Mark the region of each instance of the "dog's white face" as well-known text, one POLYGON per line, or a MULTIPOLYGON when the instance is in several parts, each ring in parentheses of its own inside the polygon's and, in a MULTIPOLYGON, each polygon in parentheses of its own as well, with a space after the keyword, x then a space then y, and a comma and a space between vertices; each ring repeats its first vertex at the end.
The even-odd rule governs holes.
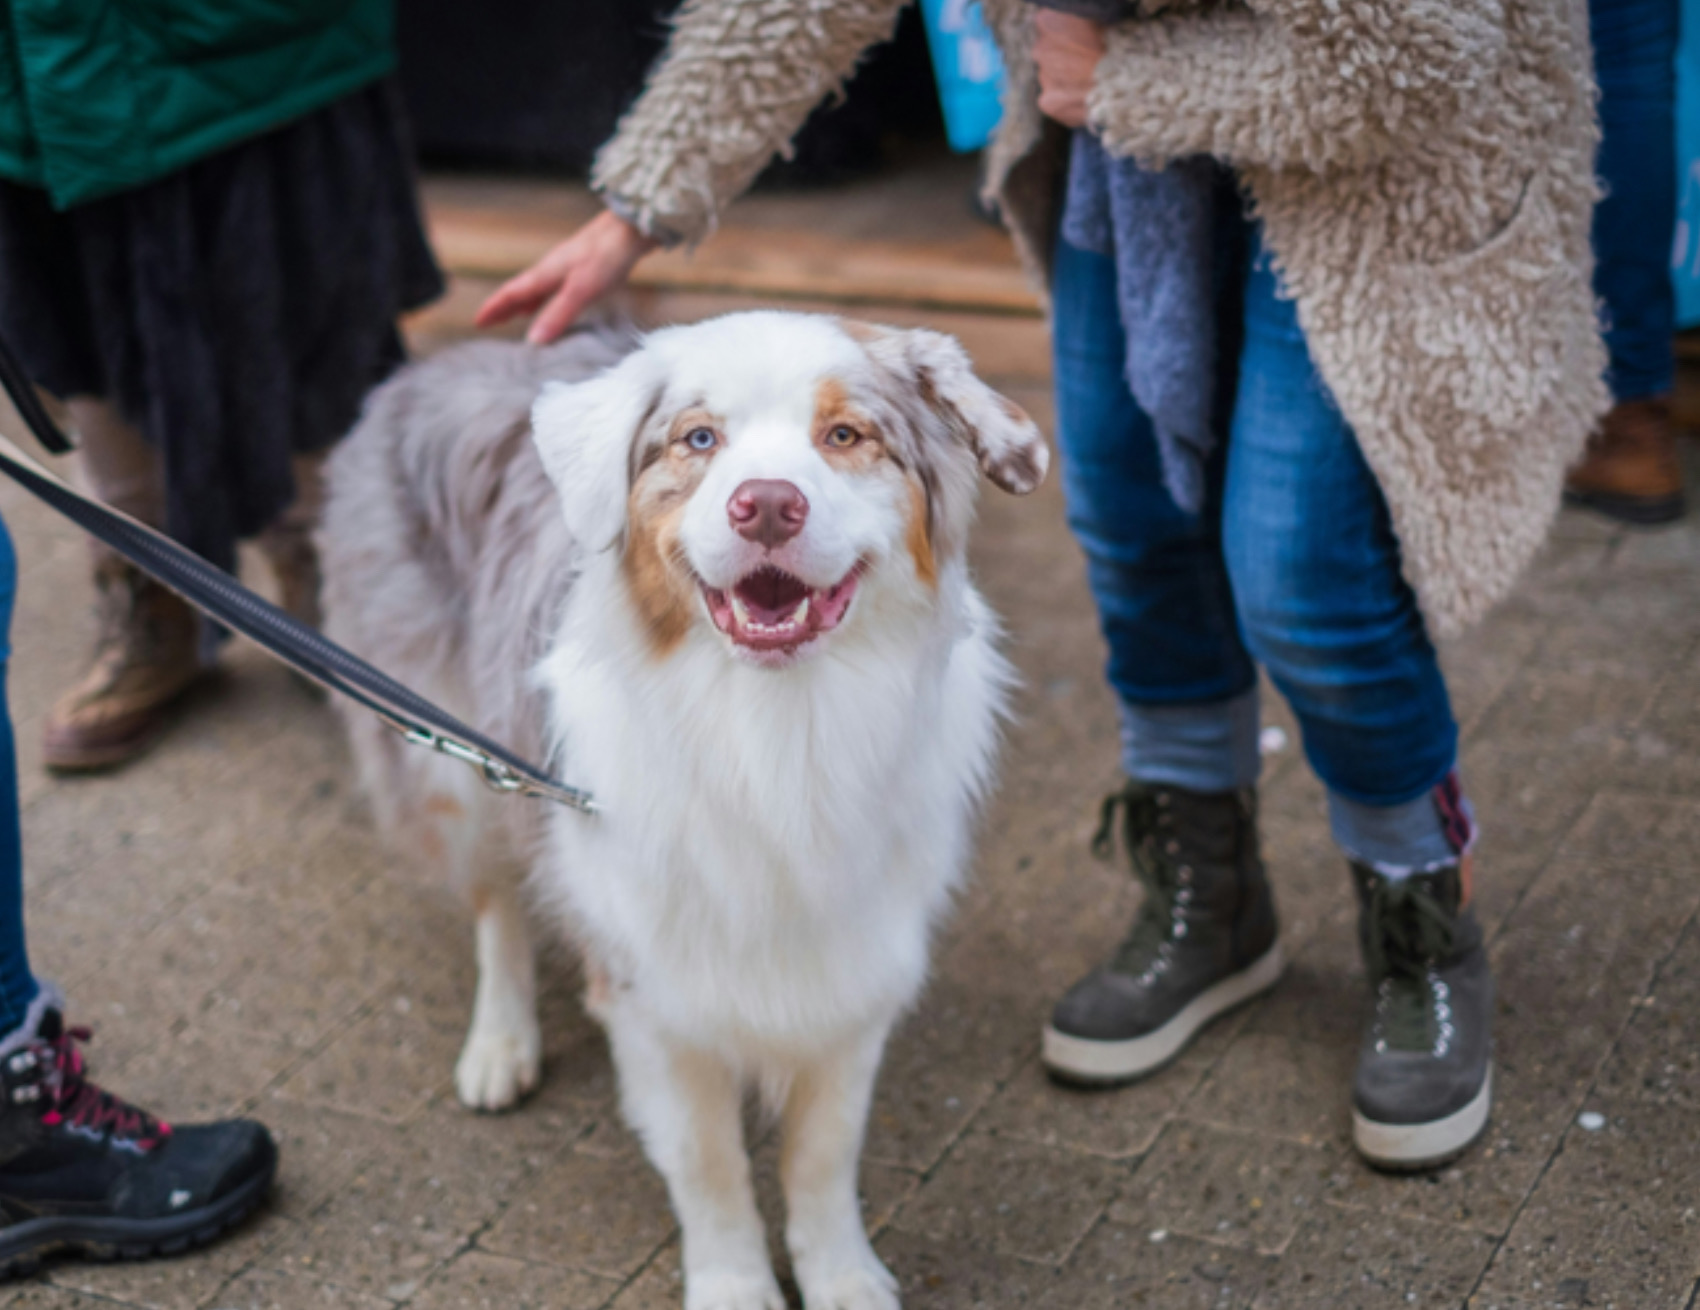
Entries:
POLYGON ((654 651, 665 657, 699 624, 714 631, 734 655, 762 665, 783 666, 822 646, 856 619, 860 599, 878 591, 923 602, 937 588, 940 568, 964 551, 978 472, 1011 492, 1026 493, 1043 480, 1049 455, 1032 420, 977 379, 958 343, 937 333, 878 328, 816 316, 749 312, 655 333, 620 364, 586 383, 549 385, 533 408, 533 433, 575 536, 594 551, 621 545, 623 574, 654 651))

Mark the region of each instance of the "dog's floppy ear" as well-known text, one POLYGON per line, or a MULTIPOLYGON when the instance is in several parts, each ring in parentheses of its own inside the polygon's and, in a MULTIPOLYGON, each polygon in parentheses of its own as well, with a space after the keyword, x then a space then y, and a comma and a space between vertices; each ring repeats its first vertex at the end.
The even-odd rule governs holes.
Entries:
POLYGON ((590 550, 605 550, 617 540, 624 528, 634 442, 660 396, 661 380, 655 359, 640 349, 592 379, 575 383, 547 382, 532 408, 532 431, 545 471, 557 489, 572 534, 590 550))
POLYGON ((975 375, 969 357, 955 337, 924 329, 903 330, 872 328, 855 323, 853 332, 875 356, 883 356, 911 378, 923 401, 975 455, 984 474, 1002 490, 1023 496, 1042 484, 1049 465, 1049 451, 1035 422, 1018 406, 991 389, 975 375), (901 361, 891 359, 894 349, 901 361))

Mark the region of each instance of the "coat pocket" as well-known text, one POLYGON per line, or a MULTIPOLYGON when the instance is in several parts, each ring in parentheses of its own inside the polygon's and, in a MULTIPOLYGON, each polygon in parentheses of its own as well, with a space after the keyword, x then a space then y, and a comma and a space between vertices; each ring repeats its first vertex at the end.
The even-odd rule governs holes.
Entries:
POLYGON ((1580 360, 1593 358, 1588 346, 1599 339, 1591 285, 1585 213, 1570 214, 1556 203, 1549 175, 1537 173, 1529 177, 1509 218, 1483 243, 1442 260, 1396 264, 1387 272, 1392 290, 1408 316, 1403 326, 1413 349, 1433 363, 1441 363, 1451 401, 1460 413, 1484 421, 1471 427, 1482 434, 1532 421, 1555 392, 1564 390, 1580 360))

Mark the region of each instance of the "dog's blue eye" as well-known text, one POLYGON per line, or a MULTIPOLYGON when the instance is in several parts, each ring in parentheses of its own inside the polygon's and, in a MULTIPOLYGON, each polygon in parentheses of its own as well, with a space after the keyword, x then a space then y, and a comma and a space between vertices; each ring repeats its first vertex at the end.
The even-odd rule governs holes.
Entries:
POLYGON ((707 451, 715 448, 718 444, 718 438, 713 430, 705 428, 700 428, 690 431, 685 438, 686 444, 695 451, 707 451))

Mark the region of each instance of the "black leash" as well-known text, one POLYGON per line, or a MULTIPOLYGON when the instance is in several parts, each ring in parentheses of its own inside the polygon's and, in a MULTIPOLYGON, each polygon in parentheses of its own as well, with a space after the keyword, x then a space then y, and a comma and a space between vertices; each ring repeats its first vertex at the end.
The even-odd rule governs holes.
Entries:
MULTIPOLYGON (((319 685, 347 696, 376 714, 412 744, 428 747, 477 769, 486 784, 496 791, 545 797, 590 815, 598 811, 590 794, 568 786, 458 720, 157 531, 75 490, 0 436, 0 471, 215 621, 250 638, 276 658, 319 685)), ((69 453, 74 447, 47 412, 32 384, 4 341, 0 337, 0 383, 40 444, 54 455, 69 453)))

